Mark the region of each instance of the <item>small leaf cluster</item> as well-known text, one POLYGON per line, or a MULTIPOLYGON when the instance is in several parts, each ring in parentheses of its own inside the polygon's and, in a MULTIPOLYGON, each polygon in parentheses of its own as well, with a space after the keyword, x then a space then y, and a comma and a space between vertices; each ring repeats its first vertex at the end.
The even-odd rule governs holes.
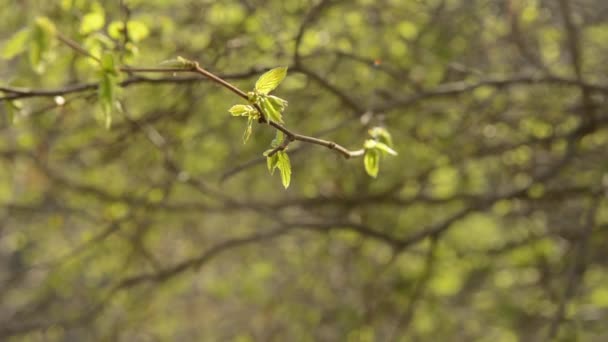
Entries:
POLYGON ((254 90, 248 93, 249 102, 259 106, 268 117, 268 119, 278 123, 283 123, 282 114, 287 106, 288 102, 281 98, 268 94, 273 90, 281 83, 286 76, 287 72, 287 67, 280 67, 271 70, 263 74, 256 82, 254 90))
MULTIPOLYGON (((286 100, 270 94, 284 79, 287 73, 287 67, 279 67, 270 70, 259 77, 255 85, 254 90, 248 93, 248 97, 249 105, 239 104, 230 107, 229 112, 234 116, 240 116, 247 117, 248 121, 243 137, 245 143, 251 135, 253 123, 263 117, 268 120, 278 123, 283 123, 283 117, 282 115, 288 104, 286 100), (262 112, 257 109, 260 108, 262 112)), ((274 170, 278 168, 281 176, 282 182, 285 188, 289 186, 291 178, 291 166, 289 157, 284 148, 275 153, 270 156, 270 151, 281 146, 285 138, 282 132, 277 131, 277 135, 271 144, 272 149, 264 153, 267 159, 267 163, 270 174, 274 174, 274 170)))
POLYGON ((288 154, 284 150, 280 150, 270 156, 270 152, 275 148, 280 147, 283 142, 285 138, 283 133, 278 130, 275 139, 271 142, 271 146, 273 149, 265 151, 264 154, 267 159, 267 166, 270 173, 272 176, 274 174, 274 170, 278 168, 280 172, 282 183, 285 188, 288 188, 291 180, 291 165, 290 160, 288 154))
POLYGON ((389 132, 383 127, 374 127, 368 131, 371 138, 366 140, 364 143, 364 166, 366 171, 369 176, 376 178, 379 171, 380 161, 383 156, 388 155, 396 156, 397 152, 393 148, 392 138, 389 132))

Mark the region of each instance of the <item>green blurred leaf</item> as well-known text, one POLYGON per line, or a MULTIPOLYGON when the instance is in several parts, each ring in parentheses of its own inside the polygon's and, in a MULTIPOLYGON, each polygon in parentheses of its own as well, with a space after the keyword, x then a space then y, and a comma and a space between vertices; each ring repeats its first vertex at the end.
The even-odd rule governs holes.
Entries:
POLYGON ((26 48, 26 44, 30 36, 31 30, 30 28, 26 28, 21 30, 15 34, 7 41, 5 43, 0 55, 4 59, 10 59, 24 51, 26 48))
POLYGON ((102 72, 98 92, 99 99, 102 110, 104 114, 105 122, 105 126, 108 130, 110 128, 112 120, 112 109, 114 105, 117 82, 115 77, 111 74, 107 72, 102 72))
POLYGON ((275 154, 278 158, 276 165, 280 171, 282 183, 285 188, 289 188, 291 177, 291 165, 289 157, 285 151, 280 151, 275 154))
POLYGON ((278 67, 267 72, 262 75, 257 81, 255 85, 255 91, 261 94, 267 94, 271 91, 275 89, 282 81, 285 77, 287 73, 287 67, 278 67))
POLYGON ((365 169, 368 175, 375 178, 377 177, 379 171, 379 167, 380 155, 378 150, 374 149, 366 149, 364 156, 364 163, 365 169))
POLYGON ((37 17, 32 28, 29 50, 29 58, 32 68, 39 73, 44 70, 43 59, 51 44, 51 39, 54 35, 56 30, 54 25, 47 17, 37 17))
POLYGON ((85 35, 103 28, 105 21, 105 16, 103 12, 97 11, 95 12, 87 13, 82 18, 79 30, 81 34, 85 35))
POLYGON ((117 76, 118 74, 115 64, 115 59, 113 55, 114 54, 108 53, 107 52, 102 55, 101 60, 101 66, 104 72, 109 73, 112 75, 117 76))
MULTIPOLYGON (((149 36, 150 31, 147 25, 140 21, 132 20, 127 23, 127 29, 129 37, 129 40, 136 43, 144 39, 149 36)), ((124 21, 112 21, 108 26, 108 34, 113 38, 121 41, 124 37, 124 21)))
POLYGON ((138 21, 132 20, 127 23, 128 32, 130 40, 134 42, 138 42, 148 37, 150 31, 149 30, 148 26, 144 23, 140 21, 138 21))
POLYGON ((4 101, 5 109, 7 113, 7 118, 8 122, 12 124, 15 123, 17 116, 18 112, 20 111, 22 107, 21 103, 17 100, 12 100, 14 101, 4 101))

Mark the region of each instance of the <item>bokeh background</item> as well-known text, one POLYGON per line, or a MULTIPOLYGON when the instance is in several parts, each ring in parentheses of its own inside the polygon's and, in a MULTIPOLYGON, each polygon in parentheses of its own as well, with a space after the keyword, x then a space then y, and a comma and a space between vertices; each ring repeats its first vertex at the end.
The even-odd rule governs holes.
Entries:
POLYGON ((601 0, 309 0, 185 0, 63 1, 0 0, 0 190, 0 340, 10 341, 608 341, 608 138, 606 104, 608 93, 608 2, 601 0), (274 137, 274 129, 258 123, 248 144, 241 143, 246 120, 231 117, 227 109, 243 100, 196 74, 122 73, 111 128, 106 130, 96 90, 99 79, 97 63, 55 38, 31 33, 49 23, 92 55, 113 52, 122 66, 151 67, 179 55, 188 58, 247 91, 266 69, 288 65, 288 76, 275 93, 289 101, 285 125, 296 132, 334 141, 353 150, 361 148, 370 127, 381 126, 391 131, 399 156, 382 159, 377 180, 366 175, 361 158, 346 159, 323 147, 295 142, 287 149, 293 165, 292 185, 285 191, 277 174, 269 175, 263 154, 274 137))

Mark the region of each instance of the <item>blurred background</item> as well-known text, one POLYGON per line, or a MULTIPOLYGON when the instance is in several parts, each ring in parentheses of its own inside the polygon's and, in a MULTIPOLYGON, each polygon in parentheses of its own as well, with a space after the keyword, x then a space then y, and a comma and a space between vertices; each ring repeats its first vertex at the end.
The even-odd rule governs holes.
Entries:
POLYGON ((608 2, 601 0, 264 0, 185 0, 63 1, 0 0, 0 283, 0 341, 608 341, 608 148, 608 2), (121 66, 156 67, 163 61, 182 55, 248 92, 266 69, 288 65, 288 76, 275 93, 290 102, 283 120, 293 132, 330 140, 354 150, 361 148, 371 126, 385 127, 392 135, 398 156, 382 159, 376 180, 365 174, 362 157, 347 159, 324 147, 294 142, 287 150, 294 169, 290 187, 285 191, 278 174, 269 175, 263 155, 275 133, 268 125, 255 124, 250 142, 241 142, 247 120, 231 117, 227 109, 244 100, 197 74, 120 73, 110 129, 98 100, 99 69, 96 62, 65 42, 66 38, 94 57, 110 51, 121 66))

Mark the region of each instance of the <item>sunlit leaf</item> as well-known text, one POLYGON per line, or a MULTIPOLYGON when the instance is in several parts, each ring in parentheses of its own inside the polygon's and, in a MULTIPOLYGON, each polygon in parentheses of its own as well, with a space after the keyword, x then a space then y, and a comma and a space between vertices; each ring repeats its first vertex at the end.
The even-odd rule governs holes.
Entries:
POLYGON ((276 165, 280 171, 282 183, 285 188, 289 187, 291 179, 291 165, 289 157, 285 151, 279 151, 276 155, 278 158, 276 165))
POLYGON ((30 36, 30 31, 29 27, 21 30, 12 36, 9 40, 4 43, 4 47, 2 48, 0 56, 4 59, 10 59, 24 51, 26 48, 26 44, 30 36))
POLYGON ((246 129, 243 136, 243 143, 246 143, 250 137, 252 132, 253 126, 253 117, 249 116, 248 121, 246 129))
POLYGON ((274 170, 276 169, 278 161, 278 154, 276 153, 269 157, 267 157, 267 166, 270 173, 272 175, 274 174, 274 170))
POLYGON ((255 111, 255 110, 252 106, 248 105, 245 105, 240 104, 232 106, 228 111, 231 113, 232 116, 245 116, 249 114, 252 110, 255 111))
POLYGON ((281 98, 271 95, 269 95, 265 98, 270 102, 272 106, 282 113, 285 109, 287 107, 288 103, 287 101, 281 98))
POLYGON ((262 75, 257 81, 255 85, 255 89, 257 93, 263 94, 267 94, 276 88, 282 81, 285 77, 287 73, 287 67, 278 67, 267 72, 262 75))
POLYGON ((269 100, 267 99, 269 98, 263 97, 265 98, 261 98, 259 102, 260 106, 268 118, 269 119, 275 122, 279 123, 283 123, 282 116, 281 112, 280 112, 279 108, 276 108, 274 103, 269 100))

